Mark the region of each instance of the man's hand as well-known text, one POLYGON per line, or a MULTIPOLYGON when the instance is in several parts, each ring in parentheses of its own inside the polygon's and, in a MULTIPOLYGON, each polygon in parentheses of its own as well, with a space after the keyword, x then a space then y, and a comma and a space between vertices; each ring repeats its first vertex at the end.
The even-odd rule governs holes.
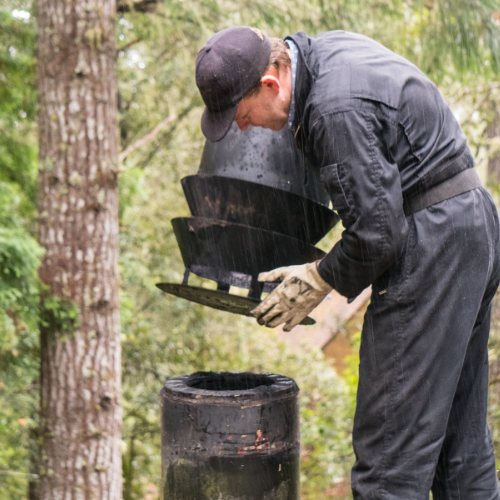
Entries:
POLYGON ((252 315, 256 317, 259 324, 273 328, 285 322, 283 330, 289 332, 307 316, 325 297, 333 288, 321 278, 317 270, 316 262, 302 265, 277 268, 269 272, 259 274, 258 280, 262 282, 281 282, 279 286, 266 297, 258 307, 251 311, 252 315))

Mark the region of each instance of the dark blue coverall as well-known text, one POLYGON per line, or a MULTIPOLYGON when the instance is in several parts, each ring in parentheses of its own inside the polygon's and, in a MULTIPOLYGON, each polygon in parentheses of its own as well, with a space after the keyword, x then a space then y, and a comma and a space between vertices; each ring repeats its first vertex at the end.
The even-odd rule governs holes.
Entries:
POLYGON ((435 500, 500 500, 496 475, 494 451, 486 419, 488 380, 488 343, 491 302, 500 281, 500 248, 498 215, 489 193, 481 186, 410 214, 404 213, 404 199, 426 191, 475 165, 462 130, 434 84, 416 66, 365 36, 335 30, 312 38, 301 32, 290 37, 297 45, 300 52, 295 89, 296 113, 293 128, 297 146, 302 150, 309 168, 320 168, 320 176, 345 227, 342 238, 319 264, 319 274, 341 294, 351 299, 372 283, 372 300, 365 317, 360 350, 359 384, 353 438, 356 461, 352 471, 352 487, 355 500, 425 500, 431 489, 435 500))

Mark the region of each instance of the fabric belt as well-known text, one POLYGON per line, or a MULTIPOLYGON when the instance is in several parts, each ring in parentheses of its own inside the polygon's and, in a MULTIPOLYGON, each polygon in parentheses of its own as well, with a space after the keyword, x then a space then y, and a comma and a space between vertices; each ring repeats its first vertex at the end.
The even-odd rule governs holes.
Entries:
POLYGON ((422 192, 418 192, 409 196, 403 196, 403 207, 405 215, 407 216, 440 202, 482 186, 482 184, 475 168, 469 168, 442 182, 422 192))

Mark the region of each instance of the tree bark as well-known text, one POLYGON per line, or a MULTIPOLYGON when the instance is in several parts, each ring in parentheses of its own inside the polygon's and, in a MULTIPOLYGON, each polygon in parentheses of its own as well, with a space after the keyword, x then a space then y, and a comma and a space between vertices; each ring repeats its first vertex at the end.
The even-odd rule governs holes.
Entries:
MULTIPOLYGON (((500 379, 500 359, 498 354, 500 350, 500 291, 497 291, 492 303, 490 339, 489 345, 491 354, 490 365, 489 417, 490 428, 497 455, 499 454, 500 438, 500 384, 498 383, 500 379)), ((495 142, 500 140, 500 115, 497 104, 496 99, 490 99, 489 105, 491 110, 492 118, 485 130, 484 134, 489 143, 488 148, 487 186, 494 192, 498 193, 500 185, 500 152, 494 146, 495 142)))
MULTIPOLYGON (((494 192, 498 194, 500 187, 500 150, 498 146, 500 139, 500 112, 497 100, 491 98, 490 107, 492 114, 492 118, 486 128, 484 133, 490 144, 488 150, 487 186, 494 192)), ((493 300, 492 307, 492 319, 491 336, 496 343, 500 343, 500 289, 493 300)), ((492 372, 493 376, 500 377, 500 360, 495 362, 492 372)), ((495 390, 498 392, 497 397, 500 403, 500 386, 495 390)))
POLYGON ((116 5, 114 0, 37 0, 38 41, 39 143, 39 242, 47 250, 40 272, 41 281, 47 286, 41 306, 41 433, 40 496, 41 500, 122 500, 121 441, 121 375, 118 276, 117 106, 116 97, 117 88, 115 67, 116 47, 114 29, 116 5))
MULTIPOLYGON (((493 188, 497 188, 500 184, 500 152, 498 146, 490 148, 488 162, 488 182, 493 188)), ((491 142, 495 142, 500 141, 500 112, 498 108, 498 104, 495 100, 491 100, 491 107, 493 115, 493 118, 486 128, 485 133, 487 139, 491 142)))

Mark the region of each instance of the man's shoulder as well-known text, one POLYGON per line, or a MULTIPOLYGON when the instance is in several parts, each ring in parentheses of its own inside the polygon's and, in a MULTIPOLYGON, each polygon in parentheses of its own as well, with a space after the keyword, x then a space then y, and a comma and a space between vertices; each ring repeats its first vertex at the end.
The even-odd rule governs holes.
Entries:
POLYGON ((314 36, 309 36, 304 32, 298 32, 290 36, 286 37, 295 41, 306 59, 313 58, 324 58, 329 61, 335 59, 336 63, 342 60, 351 61, 355 59, 365 60, 376 55, 399 59, 411 65, 411 63, 386 47, 381 43, 363 34, 341 30, 333 30, 320 33, 314 36))
POLYGON ((325 32, 309 39, 308 64, 314 78, 308 98, 308 108, 317 117, 321 114, 373 106, 370 104, 363 105, 359 100, 365 100, 396 110, 400 107, 405 87, 411 82, 423 88, 433 85, 428 78, 412 63, 375 41, 363 35, 342 31, 325 32))

